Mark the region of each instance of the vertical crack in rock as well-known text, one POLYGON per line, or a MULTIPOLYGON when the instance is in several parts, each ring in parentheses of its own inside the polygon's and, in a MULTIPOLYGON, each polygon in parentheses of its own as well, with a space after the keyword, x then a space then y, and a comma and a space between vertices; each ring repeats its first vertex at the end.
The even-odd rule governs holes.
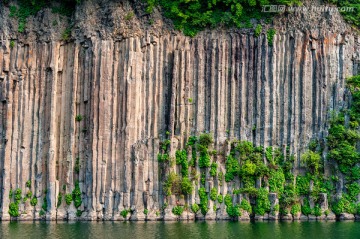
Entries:
MULTIPOLYGON (((96 36, 73 42, 42 41, 10 46, 6 40, 0 49, 0 182, 2 189, 0 196, 0 215, 2 220, 9 220, 9 191, 18 188, 27 191, 25 184, 30 179, 32 194, 39 199, 35 208, 28 203, 23 205, 20 220, 38 219, 45 196, 47 200, 47 219, 75 219, 77 210, 83 211, 81 218, 91 220, 122 220, 121 210, 132 209, 132 220, 144 220, 144 208, 150 211, 149 217, 156 218, 155 214, 164 204, 163 180, 164 176, 157 159, 160 143, 166 136, 166 131, 170 131, 171 145, 170 156, 174 157, 176 150, 184 147, 189 136, 203 132, 212 132, 215 140, 215 149, 221 151, 227 138, 253 141, 257 145, 291 146, 291 152, 299 156, 310 139, 326 130, 326 120, 330 109, 339 109, 344 102, 344 79, 359 71, 359 61, 352 57, 358 44, 358 38, 350 34, 345 35, 326 34, 315 39, 309 32, 295 30, 286 33, 280 32, 274 37, 273 45, 269 45, 265 33, 256 38, 252 34, 244 32, 221 33, 205 32, 192 39, 179 35, 156 36, 148 33, 141 37, 131 37, 120 40, 102 39, 96 36), (65 195, 72 193, 78 181, 80 187, 82 203, 80 207, 65 205, 65 195), (62 195, 62 202, 58 205, 58 195, 62 195)), ((212 185, 225 195, 233 187, 227 184, 220 186, 211 181, 207 182, 207 189, 212 185)), ((198 203, 197 185, 194 194, 183 199, 187 204, 198 203)), ((223 172, 225 157, 218 154, 216 161, 223 172)), ((173 207, 176 200, 170 200, 173 207)))

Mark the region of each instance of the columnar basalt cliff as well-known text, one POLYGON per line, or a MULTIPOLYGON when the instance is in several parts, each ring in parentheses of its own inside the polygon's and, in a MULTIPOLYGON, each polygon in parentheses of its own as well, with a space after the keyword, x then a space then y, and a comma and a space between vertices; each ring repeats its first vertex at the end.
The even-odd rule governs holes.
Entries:
MULTIPOLYGON (((252 30, 239 29, 204 31, 193 39, 168 29, 168 24, 158 17, 153 26, 142 26, 144 21, 137 9, 140 4, 89 1, 76 8, 76 23, 70 40, 65 41, 59 38, 60 26, 52 28, 51 23, 56 16, 46 8, 28 22, 29 31, 23 34, 16 33, 16 21, 8 17, 9 11, 5 6, 1 11, 0 86, 0 186, 0 216, 2 220, 10 220, 9 207, 18 188, 23 199, 29 190, 32 194, 20 203, 18 220, 45 219, 123 220, 125 210, 132 210, 125 217, 134 220, 177 219, 171 209, 177 205, 192 205, 201 201, 198 195, 200 177, 193 180, 194 192, 187 196, 165 196, 163 188, 163 172, 157 156, 163 139, 170 138, 169 155, 174 158, 176 150, 184 148, 190 136, 210 132, 215 139, 212 148, 221 153, 211 156, 211 161, 218 163, 217 171, 225 173, 225 160, 230 148, 229 142, 233 139, 249 140, 256 145, 284 147, 290 145, 290 150, 296 157, 294 174, 302 171, 299 159, 312 138, 325 138, 327 133, 329 112, 340 108, 348 103, 344 80, 359 72, 359 51, 360 41, 357 34, 343 22, 338 14, 323 13, 319 16, 301 15, 289 16, 288 21, 278 16, 273 27, 277 30, 273 42, 268 42, 265 31, 256 38, 252 30), (66 203, 72 196, 77 181, 80 189, 81 204, 77 209, 74 203, 66 203), (131 21, 124 20, 124 14, 133 10, 136 14, 131 21)), ((218 193, 225 195, 238 188, 239 182, 220 182, 219 177, 211 177, 206 169, 205 192, 215 187, 218 193)), ((214 211, 211 200, 206 219, 228 219, 224 204, 214 211)), ((190 209, 180 217, 184 219, 196 218, 190 209)), ((270 194, 272 206, 277 203, 276 194, 270 194)), ((172 165, 166 170, 179 172, 180 167, 172 165)), ((239 202, 244 195, 233 198, 234 203, 239 202)))

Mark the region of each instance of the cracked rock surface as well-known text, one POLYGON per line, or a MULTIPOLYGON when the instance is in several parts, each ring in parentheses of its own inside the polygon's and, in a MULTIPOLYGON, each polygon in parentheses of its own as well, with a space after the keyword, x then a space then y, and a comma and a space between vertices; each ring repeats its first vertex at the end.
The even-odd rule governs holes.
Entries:
MULTIPOLYGON (((346 25, 338 14, 313 15, 305 13, 287 17, 281 15, 274 22, 277 31, 272 45, 266 38, 266 30, 257 38, 250 29, 205 30, 192 39, 172 30, 168 20, 162 18, 158 10, 153 14, 154 25, 147 24, 149 17, 142 15, 140 1, 94 1, 87 1, 76 9, 71 40, 61 40, 61 32, 66 26, 52 26, 51 22, 59 18, 47 8, 28 20, 25 34, 17 34, 17 21, 8 17, 8 8, 2 8, 0 19, 0 186, 0 218, 9 221, 10 190, 22 189, 23 194, 30 190, 39 201, 35 207, 28 202, 20 205, 21 220, 39 219, 44 196, 47 200, 46 219, 123 220, 120 212, 128 208, 133 212, 126 216, 132 220, 160 220, 179 220, 171 211, 178 199, 170 199, 165 215, 157 214, 165 202, 157 157, 160 142, 169 130, 171 137, 170 155, 175 155, 176 149, 184 147, 189 136, 211 131, 215 140, 214 148, 220 151, 224 148, 228 137, 251 141, 258 145, 291 146, 291 151, 298 157, 312 137, 326 137, 328 112, 346 105, 344 79, 360 71, 359 57, 360 41, 357 34, 346 25), (64 200, 65 195, 71 193, 78 179, 81 192, 82 204, 77 210, 71 203, 69 207, 64 200), (134 18, 127 21, 124 16, 130 11, 136 12, 134 18), (61 204, 57 206, 59 192, 64 196, 61 204), (28 180, 32 183, 29 189, 25 186, 28 180), (80 216, 76 215, 78 209, 84 212, 80 216), (148 214, 143 214, 146 207, 148 214)), ((233 183, 218 184, 217 180, 209 177, 207 181, 223 195, 233 191, 233 183)), ((212 206, 206 219, 228 219, 224 206, 214 213, 212 206)), ((189 205, 199 202, 197 185, 193 194, 184 198, 184 203, 189 205)), ((219 169, 225 172, 225 156, 218 155, 219 169)), ((203 216, 190 213, 182 215, 182 219, 192 219, 203 216)), ((350 216, 343 214, 342 219, 347 220, 350 216)))

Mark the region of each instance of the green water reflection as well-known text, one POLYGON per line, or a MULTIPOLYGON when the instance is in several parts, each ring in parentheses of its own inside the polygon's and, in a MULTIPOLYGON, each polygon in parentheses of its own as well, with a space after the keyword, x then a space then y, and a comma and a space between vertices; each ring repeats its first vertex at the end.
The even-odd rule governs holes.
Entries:
POLYGON ((225 238, 247 238, 252 239, 265 238, 282 238, 291 239, 304 238, 309 239, 314 238, 318 239, 327 238, 332 238, 336 239, 345 238, 360 238, 360 226, 359 222, 255 222, 217 222, 212 222, 68 222, 4 222, 0 223, 0 238, 33 238, 38 239, 49 238, 53 239, 84 238, 130 238, 134 239, 149 238, 170 238, 174 239, 179 238, 183 239, 208 238, 220 239, 225 238))

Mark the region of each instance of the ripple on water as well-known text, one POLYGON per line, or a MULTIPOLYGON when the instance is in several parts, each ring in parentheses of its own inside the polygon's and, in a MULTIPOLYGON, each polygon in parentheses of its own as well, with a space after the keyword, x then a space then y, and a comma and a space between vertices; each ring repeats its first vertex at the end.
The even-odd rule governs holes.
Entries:
POLYGON ((276 238, 297 239, 304 238, 309 239, 313 238, 320 239, 325 239, 360 238, 360 227, 359 222, 258 222, 250 222, 209 221, 205 222, 0 222, 0 238, 9 238, 14 239, 21 238, 48 239, 46 238, 57 239, 84 238, 96 239, 109 238, 128 238, 135 239, 150 238, 193 239, 199 238, 220 239, 224 238, 271 239, 276 238))

